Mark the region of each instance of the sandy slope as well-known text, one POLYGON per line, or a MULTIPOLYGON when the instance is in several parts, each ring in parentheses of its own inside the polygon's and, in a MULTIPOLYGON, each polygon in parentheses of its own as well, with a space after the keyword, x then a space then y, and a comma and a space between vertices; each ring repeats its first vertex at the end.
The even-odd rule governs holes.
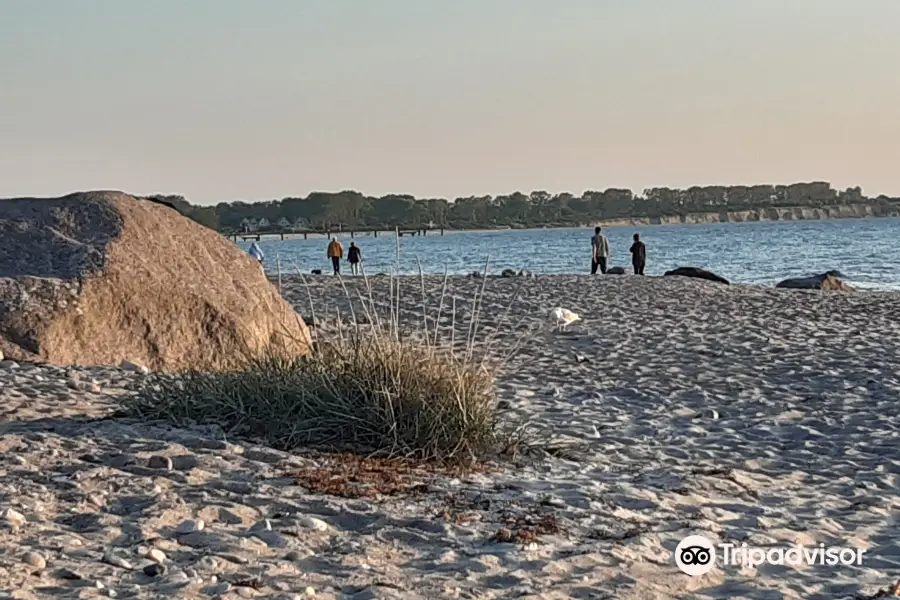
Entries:
MULTIPOLYGON (((0 587, 22 597, 134 596, 144 598, 222 596, 232 598, 314 593, 316 597, 383 598, 871 598, 900 574, 897 515, 900 468, 900 352, 900 294, 785 291, 687 280, 608 276, 489 279, 485 284, 482 333, 506 350, 527 334, 518 355, 505 363, 498 384, 510 419, 530 419, 557 435, 568 450, 555 457, 526 458, 495 473, 434 480, 425 497, 351 500, 312 494, 288 475, 318 459, 288 455, 227 439, 212 429, 185 431, 105 420, 75 420, 106 415, 139 375, 113 370, 67 371, 45 367, 0 365, 0 406, 6 413, 0 428, 0 510, 12 508, 26 519, 0 530, 0 587), (759 567, 755 572, 718 568, 703 577, 688 577, 675 568, 671 553, 680 539, 691 533, 758 545, 795 543, 858 546, 868 550, 862 567, 759 567), (492 542, 490 537, 517 517, 535 522, 551 514, 562 529, 527 545, 492 542), (579 312, 584 319, 562 333, 548 330, 546 313, 557 305, 579 312), (149 578, 142 570, 151 547, 165 552, 166 574, 149 578), (179 534, 175 529, 189 519, 206 521, 202 532, 179 534), (149 468, 151 455, 172 457, 172 470, 149 468), (27 552, 39 553, 48 564, 42 569, 25 562, 27 552), (240 584, 258 576, 258 589, 240 584)), ((322 335, 333 335, 335 316, 351 314, 344 290, 333 277, 285 281, 284 295, 306 316, 311 293, 322 335)), ((456 297, 458 336, 481 280, 453 278, 446 298, 456 297)), ((422 320, 419 280, 402 280, 401 318, 414 328, 422 320)), ((440 279, 428 278, 425 302, 434 312, 440 295, 440 279)), ((388 305, 387 279, 370 279, 377 302, 388 305)), ((347 281, 351 297, 363 281, 347 281)))

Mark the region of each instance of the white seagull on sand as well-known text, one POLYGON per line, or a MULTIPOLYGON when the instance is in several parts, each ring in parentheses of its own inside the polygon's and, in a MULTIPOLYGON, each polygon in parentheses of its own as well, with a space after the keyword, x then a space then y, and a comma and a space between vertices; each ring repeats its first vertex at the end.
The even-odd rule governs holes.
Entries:
POLYGON ((563 328, 580 319, 579 315, 567 309, 561 308, 556 308, 551 311, 550 316, 555 322, 556 328, 563 328))

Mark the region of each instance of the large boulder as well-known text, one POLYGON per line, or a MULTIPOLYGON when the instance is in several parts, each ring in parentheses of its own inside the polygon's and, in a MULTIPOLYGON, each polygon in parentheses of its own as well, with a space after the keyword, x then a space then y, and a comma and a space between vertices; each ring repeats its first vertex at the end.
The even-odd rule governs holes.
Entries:
POLYGON ((219 234, 184 217, 168 205, 115 192, 89 192, 51 199, 20 198, 0 201, 0 352, 12 359, 76 365, 116 365, 127 359, 155 370, 228 369, 247 356, 266 350, 304 355, 310 347, 310 335, 302 321, 268 281, 259 263, 219 234))
POLYGON ((728 285, 730 281, 714 273, 700 268, 692 267, 681 267, 665 272, 663 276, 680 276, 698 278, 728 285))
POLYGON ((815 289, 826 290, 853 291, 853 288, 841 280, 839 272, 833 270, 820 274, 807 277, 786 279, 776 284, 776 288, 791 289, 815 289))

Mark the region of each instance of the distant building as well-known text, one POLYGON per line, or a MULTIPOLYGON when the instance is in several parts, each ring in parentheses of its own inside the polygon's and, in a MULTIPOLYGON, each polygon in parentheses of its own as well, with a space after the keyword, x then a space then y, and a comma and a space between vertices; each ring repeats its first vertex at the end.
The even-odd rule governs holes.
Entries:
POLYGON ((260 229, 270 228, 270 223, 266 217, 262 218, 258 221, 257 226, 260 229))

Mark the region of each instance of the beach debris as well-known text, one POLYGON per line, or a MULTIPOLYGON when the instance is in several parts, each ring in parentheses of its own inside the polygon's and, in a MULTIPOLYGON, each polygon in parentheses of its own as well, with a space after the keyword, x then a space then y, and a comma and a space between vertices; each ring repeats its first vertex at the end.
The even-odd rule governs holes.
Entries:
POLYGON ((607 270, 605 274, 616 275, 622 275, 626 274, 624 267, 618 266, 614 267, 612 267, 607 270))
POLYGON ((470 470, 462 467, 449 467, 411 459, 393 458, 371 458, 345 453, 320 457, 314 464, 290 471, 286 475, 297 479, 299 483, 312 492, 347 498, 375 498, 387 496, 419 496, 430 491, 428 481, 438 475, 455 477, 467 474, 470 470))
POLYGON ((517 272, 515 270, 511 269, 504 269, 501 273, 501 277, 508 278, 515 277, 517 276, 517 272))
POLYGON ((576 362, 580 363, 587 362, 588 358, 581 354, 575 352, 575 356, 576 362))
POLYGON ((491 537, 491 541, 503 543, 518 543, 524 545, 536 543, 541 535, 556 535, 562 532, 562 528, 556 516, 552 514, 538 514, 532 511, 527 512, 506 512, 501 515, 500 519, 504 526, 497 530, 491 537))
POLYGON ((884 598, 900 597, 900 579, 893 584, 886 588, 883 588, 871 595, 867 594, 864 595, 858 594, 854 596, 854 600, 874 600, 884 598))
POLYGON ((730 281, 718 275, 707 270, 695 267, 678 267, 678 268, 665 272, 663 276, 679 276, 702 279, 728 285, 730 281))
POLYGON ((559 307, 553 309, 550 313, 551 318, 553 319, 557 328, 565 328, 573 322, 580 320, 580 316, 572 311, 559 307))

